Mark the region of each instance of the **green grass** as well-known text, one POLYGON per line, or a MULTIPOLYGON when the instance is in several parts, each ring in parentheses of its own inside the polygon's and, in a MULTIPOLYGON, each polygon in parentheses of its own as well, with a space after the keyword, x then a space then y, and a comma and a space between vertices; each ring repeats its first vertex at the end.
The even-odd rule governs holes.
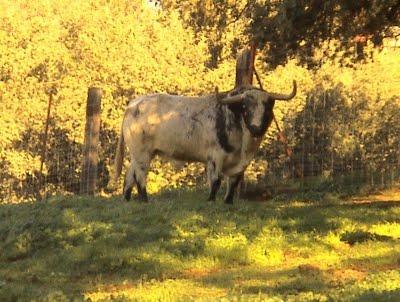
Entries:
POLYGON ((400 301, 400 193, 396 191, 355 200, 342 200, 329 196, 312 200, 293 197, 260 202, 238 201, 232 206, 224 205, 220 199, 217 203, 205 202, 206 193, 181 191, 155 196, 150 204, 127 203, 118 198, 54 197, 44 202, 0 205, 0 301, 82 301, 198 301, 400 301))

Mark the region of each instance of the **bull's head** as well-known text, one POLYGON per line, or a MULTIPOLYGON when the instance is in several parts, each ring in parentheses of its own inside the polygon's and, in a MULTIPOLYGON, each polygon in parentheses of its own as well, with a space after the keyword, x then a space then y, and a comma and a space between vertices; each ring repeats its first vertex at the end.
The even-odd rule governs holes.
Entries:
POLYGON ((263 135, 270 124, 272 120, 272 110, 276 100, 291 100, 296 94, 297 88, 296 81, 293 81, 293 88, 291 93, 286 95, 286 94, 271 93, 264 90, 253 88, 251 87, 240 93, 236 94, 234 91, 218 101, 222 104, 228 104, 235 110, 239 109, 248 128, 253 136, 258 137, 263 135))

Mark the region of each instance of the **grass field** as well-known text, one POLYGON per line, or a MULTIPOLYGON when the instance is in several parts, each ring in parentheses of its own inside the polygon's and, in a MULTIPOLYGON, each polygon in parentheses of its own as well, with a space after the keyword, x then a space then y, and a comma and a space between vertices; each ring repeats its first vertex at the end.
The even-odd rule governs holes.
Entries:
POLYGON ((400 301, 400 191, 392 190, 375 195, 342 200, 330 196, 317 200, 296 197, 275 199, 265 202, 238 201, 232 206, 225 206, 220 199, 217 203, 204 202, 205 192, 174 192, 153 197, 151 204, 127 203, 117 198, 54 197, 44 202, 4 205, 0 205, 0 301, 23 301, 27 300, 48 301, 191 301, 400 301))

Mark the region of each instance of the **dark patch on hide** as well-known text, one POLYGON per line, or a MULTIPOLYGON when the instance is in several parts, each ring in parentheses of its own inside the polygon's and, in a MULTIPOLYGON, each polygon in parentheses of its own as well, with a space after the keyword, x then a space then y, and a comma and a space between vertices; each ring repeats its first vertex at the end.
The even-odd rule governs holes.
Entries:
MULTIPOLYGON (((192 131, 194 131, 194 127, 195 129, 197 123, 199 124, 203 124, 202 120, 203 113, 205 110, 205 108, 204 108, 194 114, 190 116, 191 121, 192 131), (198 116, 202 117, 199 120, 198 116)), ((186 114, 185 118, 187 116, 186 114)), ((188 112, 187 114, 189 114, 188 112)))
POLYGON ((228 129, 228 130, 232 131, 233 130, 242 130, 241 127, 241 118, 243 110, 243 107, 241 103, 237 103, 239 104, 232 104, 228 105, 228 109, 230 110, 233 115, 233 119, 231 115, 230 120, 229 118, 230 123, 227 123, 228 129))
POLYGON ((220 146, 221 146, 223 150, 229 153, 233 152, 234 150, 233 146, 229 144, 228 136, 227 132, 225 115, 221 105, 217 105, 216 110, 216 121, 215 119, 216 124, 215 125, 217 138, 220 146))
POLYGON ((190 115, 189 108, 186 108, 185 112, 181 113, 179 113, 179 118, 182 120, 187 120, 189 123, 189 127, 186 131, 186 136, 189 140, 192 137, 194 132, 198 129, 199 125, 203 125, 202 119, 202 115, 205 109, 201 109, 200 111, 193 113, 195 114, 190 115))
MULTIPOLYGON (((217 106, 216 111, 216 130, 218 141, 223 150, 228 153, 232 153, 235 149, 229 142, 229 133, 236 131, 242 131, 241 120, 242 113, 243 109, 241 103, 217 106)), ((249 88, 243 87, 239 88, 226 93, 220 93, 217 95, 217 99, 226 97, 227 96, 233 96, 244 92, 249 88)))
POLYGON ((143 130, 142 129, 142 132, 141 141, 144 146, 145 144, 148 140, 148 136, 146 132, 143 130))
POLYGON ((194 132, 196 128, 196 123, 198 123, 199 122, 195 116, 192 116, 190 121, 189 128, 187 131, 187 138, 190 139, 193 135, 194 132))
POLYGON ((138 106, 137 105, 132 113, 133 117, 135 117, 135 118, 140 115, 140 110, 138 106))

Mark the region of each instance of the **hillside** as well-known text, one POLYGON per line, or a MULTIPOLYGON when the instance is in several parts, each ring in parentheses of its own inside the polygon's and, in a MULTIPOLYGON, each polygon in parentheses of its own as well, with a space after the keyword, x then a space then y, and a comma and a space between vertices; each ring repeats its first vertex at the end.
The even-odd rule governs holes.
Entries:
POLYGON ((43 202, 0 205, 0 301, 81 301, 162 301, 219 300, 223 301, 260 299, 270 301, 400 301, 400 192, 396 190, 372 196, 341 200, 331 195, 320 201, 303 197, 275 199, 265 203, 239 201, 232 208, 223 204, 204 202, 206 192, 172 192, 154 196, 151 204, 127 203, 116 198, 55 197, 43 202))

